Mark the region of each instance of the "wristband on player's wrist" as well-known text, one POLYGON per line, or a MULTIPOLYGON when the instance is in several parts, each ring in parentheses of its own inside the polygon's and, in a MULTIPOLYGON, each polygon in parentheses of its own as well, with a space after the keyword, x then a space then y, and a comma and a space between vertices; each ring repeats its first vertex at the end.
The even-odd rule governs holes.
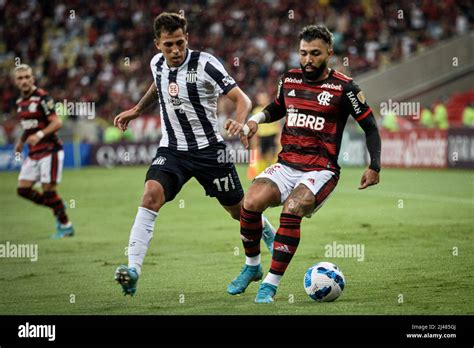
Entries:
POLYGON ((256 122, 258 124, 265 122, 266 118, 266 116, 263 112, 259 112, 256 114, 251 116, 247 122, 252 121, 256 122))
POLYGON ((45 133, 41 130, 40 130, 36 132, 36 136, 40 139, 42 139, 45 135, 45 133))

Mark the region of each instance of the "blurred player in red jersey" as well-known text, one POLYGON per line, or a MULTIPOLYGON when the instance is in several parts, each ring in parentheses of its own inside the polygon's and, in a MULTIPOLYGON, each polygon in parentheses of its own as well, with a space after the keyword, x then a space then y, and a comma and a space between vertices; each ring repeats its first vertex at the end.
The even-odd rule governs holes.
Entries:
POLYGON ((74 235, 74 229, 65 211, 65 206, 57 191, 57 187, 61 179, 64 155, 62 144, 56 133, 62 126, 62 120, 56 115, 54 101, 44 90, 36 87, 32 69, 25 63, 14 68, 14 77, 15 83, 21 93, 21 97, 16 101, 17 113, 24 131, 15 148, 15 153, 21 153, 25 143, 28 144, 29 150, 28 156, 23 163, 19 174, 17 194, 35 203, 52 209, 57 220, 56 233, 51 237, 55 239, 74 235), (32 188, 36 182, 40 182, 42 187, 41 193, 32 188))
POLYGON ((303 215, 309 217, 319 209, 334 189, 338 181, 340 168, 337 162, 344 128, 349 115, 353 116, 365 132, 367 147, 370 155, 371 163, 362 176, 359 189, 364 189, 379 182, 381 141, 374 116, 361 90, 349 77, 328 67, 328 61, 333 53, 332 44, 332 35, 326 27, 311 25, 304 28, 299 35, 299 43, 300 69, 292 69, 285 73, 279 81, 277 95, 273 102, 266 106, 263 111, 252 116, 241 133, 241 139, 244 144, 257 132, 259 123, 270 123, 286 117, 281 139, 282 150, 279 154, 277 163, 269 167, 257 177, 245 196, 240 219, 241 225, 241 236, 248 261, 241 272, 226 289, 232 295, 244 292, 249 283, 262 278, 262 269, 260 263, 261 214, 269 207, 283 205, 280 221, 280 225, 275 238, 273 255, 269 272, 260 286, 254 302, 261 303, 272 303, 282 277, 296 251, 300 238, 300 226, 303 215))

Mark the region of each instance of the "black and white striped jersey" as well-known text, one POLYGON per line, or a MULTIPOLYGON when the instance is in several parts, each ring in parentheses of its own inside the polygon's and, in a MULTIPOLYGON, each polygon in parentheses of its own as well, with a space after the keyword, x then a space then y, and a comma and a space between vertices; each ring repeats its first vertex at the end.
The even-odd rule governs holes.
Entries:
POLYGON ((226 94, 237 85, 234 80, 226 71, 220 62, 212 54, 187 49, 187 54, 183 63, 178 67, 169 67, 162 53, 156 54, 150 64, 159 98, 162 132, 162 137, 159 147, 167 147, 183 151, 201 149, 213 144, 224 141, 218 129, 217 110, 217 100, 220 94, 226 94))

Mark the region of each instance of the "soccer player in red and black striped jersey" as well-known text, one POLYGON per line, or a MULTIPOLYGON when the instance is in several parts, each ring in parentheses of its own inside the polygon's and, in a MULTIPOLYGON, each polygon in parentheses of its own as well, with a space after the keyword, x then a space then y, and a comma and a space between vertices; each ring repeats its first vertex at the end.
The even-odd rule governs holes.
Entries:
POLYGON ((62 122, 55 112, 53 99, 42 89, 36 87, 32 69, 25 63, 14 68, 14 77, 15 83, 21 93, 21 97, 16 102, 18 116, 24 131, 15 148, 15 153, 21 153, 25 142, 29 148, 28 156, 22 164, 18 180, 17 194, 37 204, 51 208, 56 218, 56 233, 51 237, 55 239, 74 235, 74 229, 66 214, 64 204, 57 192, 57 186, 61 180, 64 154, 62 143, 56 133, 62 126, 62 122), (40 182, 42 187, 42 193, 36 191, 33 187, 36 182, 40 182))
POLYGON ((363 174, 359 189, 364 189, 379 182, 381 142, 374 116, 362 92, 351 78, 328 67, 328 61, 332 54, 332 35, 326 27, 311 25, 304 28, 299 35, 299 43, 300 69, 292 69, 285 73, 279 81, 277 96, 262 112, 250 117, 241 134, 241 139, 244 144, 257 132, 259 123, 269 123, 287 117, 281 138, 282 150, 279 155, 277 163, 267 168, 262 174, 258 175, 245 196, 241 214, 241 235, 246 255, 246 264, 240 274, 232 281, 227 290, 231 294, 243 293, 251 281, 259 280, 263 276, 260 264, 261 213, 269 207, 284 205, 280 218, 280 225, 275 238, 273 255, 269 272, 260 286, 255 300, 258 304, 272 302, 282 277, 297 249, 300 239, 300 228, 302 217, 309 217, 319 209, 334 189, 338 181, 340 169, 337 161, 344 129, 348 116, 352 115, 365 132, 367 146, 370 156, 370 164, 363 174))

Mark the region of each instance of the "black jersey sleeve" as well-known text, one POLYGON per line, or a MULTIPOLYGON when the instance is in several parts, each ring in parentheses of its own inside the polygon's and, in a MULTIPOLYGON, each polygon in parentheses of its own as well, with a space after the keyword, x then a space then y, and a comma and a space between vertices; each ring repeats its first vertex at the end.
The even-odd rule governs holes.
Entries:
POLYGON ((263 112, 265 113, 266 117, 265 123, 271 123, 281 119, 286 116, 286 109, 284 97, 283 82, 283 76, 279 79, 278 85, 277 94, 274 100, 268 105, 264 108, 263 112))
POLYGON ((41 98, 40 102, 45 116, 47 117, 53 114, 55 114, 55 105, 54 101, 52 97, 46 94, 46 95, 41 96, 41 98))
POLYGON ((357 84, 351 82, 344 87, 343 98, 343 107, 347 114, 351 114, 359 124, 364 131, 366 136, 366 143, 370 156, 370 163, 369 168, 379 172, 381 164, 381 140, 376 121, 372 111, 368 105, 363 93, 357 84))
POLYGON ((359 124, 365 132, 366 138, 366 143, 370 156, 370 163, 369 168, 378 172, 380 172, 381 164, 381 140, 377 126, 375 118, 371 112, 369 113, 371 114, 359 122, 359 124))
POLYGON ((355 120, 359 122, 366 117, 372 112, 366 100, 364 95, 359 86, 351 81, 344 88, 342 98, 342 105, 344 112, 353 116, 355 120))

